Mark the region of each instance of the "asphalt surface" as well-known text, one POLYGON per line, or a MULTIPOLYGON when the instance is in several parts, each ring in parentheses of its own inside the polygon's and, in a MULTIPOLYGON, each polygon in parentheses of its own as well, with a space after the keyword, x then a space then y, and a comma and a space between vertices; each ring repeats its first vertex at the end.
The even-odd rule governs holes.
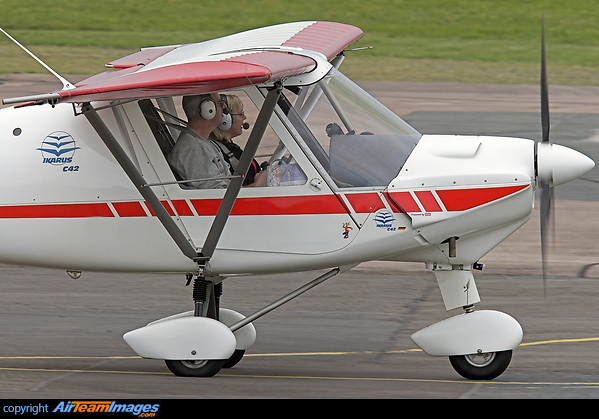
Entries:
MULTIPOLYGON (((409 339, 412 332, 460 312, 446 312, 433 274, 420 264, 369 262, 334 278, 255 322, 258 340, 238 365, 207 380, 173 377, 162 361, 141 359, 122 341, 122 334, 156 319, 191 309, 191 290, 180 275, 84 273, 78 281, 57 270, 0 265, 0 399, 150 399, 269 398, 402 398, 476 399, 481 398, 599 398, 599 264, 599 253, 596 243, 599 209, 598 168, 578 180, 556 188, 555 233, 545 297, 541 272, 538 209, 531 221, 482 259, 487 268, 475 276, 482 301, 476 308, 501 310, 515 317, 524 327, 524 339, 506 372, 493 381, 471 382, 456 374, 446 358, 429 357, 409 339)), ((458 85, 408 83, 361 83, 368 90, 423 133, 493 134, 536 138, 540 136, 538 88, 530 86, 458 85)), ((599 89, 550 86, 552 141, 579 149, 599 162, 599 89)), ((248 315, 319 275, 319 273, 302 273, 225 280, 222 305, 248 315)), ((48 92, 61 87, 47 75, 0 75, 0 97, 11 97, 48 92)))

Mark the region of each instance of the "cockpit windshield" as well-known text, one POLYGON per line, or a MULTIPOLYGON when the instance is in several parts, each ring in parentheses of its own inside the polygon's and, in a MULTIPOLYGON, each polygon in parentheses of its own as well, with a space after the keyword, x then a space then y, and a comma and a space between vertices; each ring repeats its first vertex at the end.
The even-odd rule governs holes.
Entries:
POLYGON ((311 153, 340 188, 353 187, 370 187, 387 186, 397 175, 422 135, 336 69, 332 69, 328 76, 313 86, 305 87, 298 91, 295 99, 284 97, 279 104, 302 138, 311 153))

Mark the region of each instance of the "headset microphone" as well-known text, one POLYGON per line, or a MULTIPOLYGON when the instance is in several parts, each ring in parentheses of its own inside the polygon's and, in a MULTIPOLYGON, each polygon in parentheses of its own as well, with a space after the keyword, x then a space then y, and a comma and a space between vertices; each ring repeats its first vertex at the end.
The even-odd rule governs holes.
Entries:
POLYGON ((249 129, 250 128, 250 124, 246 122, 242 124, 242 128, 245 130, 249 129))

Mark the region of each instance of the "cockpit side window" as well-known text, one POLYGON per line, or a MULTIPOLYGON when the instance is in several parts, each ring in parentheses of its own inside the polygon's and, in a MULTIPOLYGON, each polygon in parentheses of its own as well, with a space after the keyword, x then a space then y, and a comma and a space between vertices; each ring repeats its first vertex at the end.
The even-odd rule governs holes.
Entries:
POLYGON ((163 119, 150 99, 139 100, 139 106, 149 126, 152 131, 159 146, 164 155, 167 155, 171 150, 175 143, 173 138, 163 119))
MULTIPOLYGON (((182 189, 201 189, 210 187, 200 185, 227 184, 232 177, 237 176, 236 169, 244 146, 249 136, 250 128, 258 113, 256 108, 244 92, 226 92, 220 97, 227 102, 229 109, 228 125, 224 125, 214 130, 209 139, 201 141, 210 141, 210 145, 221 160, 220 164, 226 164, 231 174, 224 176, 217 174, 212 178, 192 179, 183 175, 169 163, 172 173, 182 189)), ((269 128, 262 139, 255 157, 244 181, 244 186, 261 186, 266 187, 304 185, 307 181, 307 177, 287 149, 281 146, 280 140, 273 130, 269 128), (253 183, 259 176, 262 181, 253 183)), ((168 157, 183 131, 189 133, 190 128, 186 126, 186 120, 178 118, 176 109, 171 109, 167 112, 153 100, 145 99, 138 102, 140 108, 165 158, 169 161, 168 157)), ((197 164, 208 164, 205 162, 197 162, 197 164)))
POLYGON ((357 187, 374 187, 387 186, 397 175, 422 135, 335 69, 329 75, 314 86, 304 87, 295 98, 281 100, 281 107, 300 135, 303 141, 324 169, 340 188, 357 187))

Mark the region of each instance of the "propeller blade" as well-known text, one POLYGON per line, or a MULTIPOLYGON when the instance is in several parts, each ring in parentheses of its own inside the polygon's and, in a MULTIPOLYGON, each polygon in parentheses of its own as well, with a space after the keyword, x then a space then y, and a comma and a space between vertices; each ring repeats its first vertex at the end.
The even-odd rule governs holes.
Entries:
POLYGON ((553 192, 548 182, 541 182, 540 216, 541 250, 542 256, 542 270, 543 282, 544 296, 547 297, 547 261, 548 239, 551 227, 550 223, 551 216, 552 198, 553 192))
POLYGON ((548 89, 546 65, 545 36, 545 29, 544 16, 542 23, 541 46, 541 75, 540 79, 541 89, 541 111, 542 133, 542 142, 549 142, 550 121, 549 112, 548 89))

